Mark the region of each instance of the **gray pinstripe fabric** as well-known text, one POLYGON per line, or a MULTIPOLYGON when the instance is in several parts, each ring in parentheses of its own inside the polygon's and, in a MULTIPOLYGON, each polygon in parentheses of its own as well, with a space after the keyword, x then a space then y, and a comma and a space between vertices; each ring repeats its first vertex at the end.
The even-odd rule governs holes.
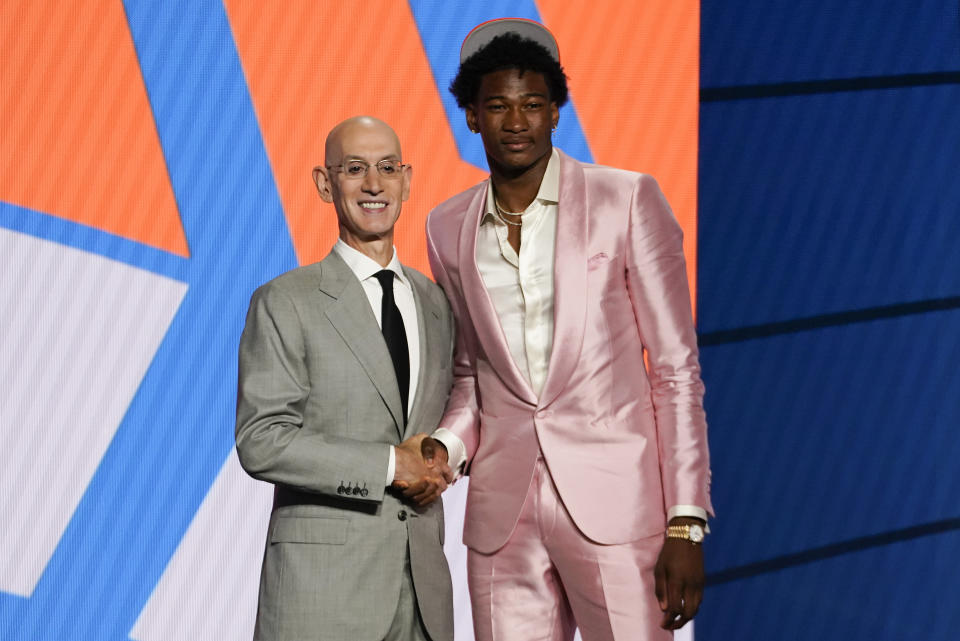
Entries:
POLYGON ((439 501, 418 513, 384 486, 389 448, 414 433, 432 431, 442 415, 451 382, 453 327, 448 305, 440 289, 420 273, 404 268, 413 285, 418 315, 422 365, 416 394, 404 434, 399 392, 389 353, 360 283, 339 256, 332 252, 322 262, 292 270, 254 292, 240 346, 236 439, 240 461, 250 474, 277 486, 263 562, 255 641, 382 641, 395 617, 409 544, 410 569, 424 624, 433 641, 453 640, 452 601, 449 572, 442 552, 443 512, 439 501))

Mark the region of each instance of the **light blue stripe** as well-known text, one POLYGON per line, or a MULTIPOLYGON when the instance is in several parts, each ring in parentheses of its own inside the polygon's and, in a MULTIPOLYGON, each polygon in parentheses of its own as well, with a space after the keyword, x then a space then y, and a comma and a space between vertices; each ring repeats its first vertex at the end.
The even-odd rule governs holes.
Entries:
POLYGON ((61 641, 114 641, 127 638, 232 446, 236 380, 236 350, 249 297, 257 285, 297 264, 281 205, 223 4, 209 0, 183 5, 164 1, 126 3, 127 16, 191 255, 189 260, 158 255, 158 251, 100 232, 8 206, 2 212, 8 227, 177 277, 189 285, 185 297, 127 413, 30 599, 0 598, 0 638, 61 641))
POLYGON ((0 202, 0 227, 108 258, 180 281, 188 281, 191 261, 183 257, 97 229, 8 203, 0 202))

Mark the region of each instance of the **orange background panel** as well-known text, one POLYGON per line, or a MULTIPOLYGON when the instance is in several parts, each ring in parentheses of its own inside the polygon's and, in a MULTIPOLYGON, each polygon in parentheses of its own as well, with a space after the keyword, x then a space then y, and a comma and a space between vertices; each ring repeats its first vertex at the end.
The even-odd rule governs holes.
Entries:
MULTIPOLYGON (((225 4, 300 264, 320 260, 338 236, 333 206, 320 201, 310 177, 312 167, 322 163, 325 134, 342 119, 360 114, 374 115, 390 123, 400 136, 405 160, 414 166, 412 194, 398 223, 396 242, 402 261, 429 273, 425 256, 424 219, 432 206, 485 178, 487 173, 461 161, 407 2, 376 2, 355 9, 340 4, 302 1, 268 5, 229 0, 225 4), (357 24, 385 25, 376 29, 356 29, 357 24)), ((658 180, 683 227, 691 288, 695 285, 699 60, 699 2, 692 0, 650 0, 636 6, 606 0, 584 7, 559 0, 538 1, 542 19, 558 38, 563 63, 570 77, 571 97, 596 162, 653 174, 658 180)))
POLYGON ((321 202, 311 178, 312 167, 323 163, 326 132, 343 119, 362 114, 378 117, 390 124, 399 134, 405 161, 413 166, 412 198, 404 204, 395 239, 401 261, 429 274, 424 227, 427 212, 442 200, 484 179, 487 174, 460 160, 412 15, 406 2, 369 2, 357 6, 334 2, 303 1, 268 4, 226 0, 227 11, 300 264, 314 262, 325 256, 338 237, 334 206, 321 202))
POLYGON ((690 291, 695 301, 696 266, 697 178, 699 91, 699 24, 700 6, 698 0, 647 0, 638 3, 612 2, 571 3, 564 0, 539 0, 537 4, 544 22, 557 38, 577 114, 596 163, 648 173, 656 177, 683 229, 690 291))
POLYGON ((0 200, 80 223, 183 256, 189 253, 122 3, 115 0, 86 0, 82 3, 5 0, 0 4, 0 140, 0 200))

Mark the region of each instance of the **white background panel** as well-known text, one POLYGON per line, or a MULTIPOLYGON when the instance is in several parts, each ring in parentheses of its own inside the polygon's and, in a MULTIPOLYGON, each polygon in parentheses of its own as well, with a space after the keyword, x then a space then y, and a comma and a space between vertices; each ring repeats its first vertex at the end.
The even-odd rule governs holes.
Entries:
POLYGON ((259 577, 274 486, 249 477, 240 465, 234 448, 227 459, 134 627, 131 636, 137 641, 231 641, 251 639, 255 620, 259 577))
POLYGON ((188 287, 183 283, 86 252, 0 228, 0 328, 0 486, 0 512, 14 528, 0 528, 0 590, 26 596, 32 592, 123 417, 188 287))
POLYGON ((469 486, 469 477, 464 477, 446 490, 442 496, 444 506, 445 528, 444 551, 447 557, 452 581, 455 618, 455 641, 474 641, 469 595, 466 576, 466 563, 467 549, 462 542, 463 520, 466 503, 467 490, 469 486))

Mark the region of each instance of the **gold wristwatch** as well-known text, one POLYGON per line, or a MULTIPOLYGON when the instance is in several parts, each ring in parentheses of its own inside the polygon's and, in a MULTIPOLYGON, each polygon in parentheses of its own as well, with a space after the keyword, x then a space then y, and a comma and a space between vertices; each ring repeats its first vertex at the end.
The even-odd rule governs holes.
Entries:
POLYGON ((705 534, 702 526, 698 524, 686 524, 684 525, 672 525, 667 527, 666 534, 666 538, 674 538, 683 539, 695 544, 699 544, 703 542, 705 534))

